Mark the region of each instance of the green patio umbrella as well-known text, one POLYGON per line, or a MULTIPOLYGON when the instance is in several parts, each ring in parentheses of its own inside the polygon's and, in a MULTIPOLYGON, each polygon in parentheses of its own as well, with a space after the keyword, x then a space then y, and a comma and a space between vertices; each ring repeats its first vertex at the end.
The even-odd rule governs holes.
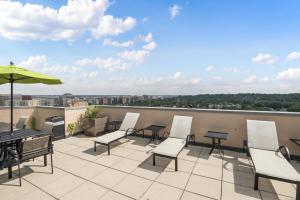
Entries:
POLYGON ((0 66, 0 85, 3 84, 10 83, 11 87, 11 99, 10 103, 11 113, 11 120, 10 129, 11 135, 13 132, 13 85, 14 83, 27 84, 41 83, 50 85, 53 84, 62 84, 61 80, 54 77, 34 72, 20 67, 14 66, 12 62, 11 62, 9 66, 0 66))

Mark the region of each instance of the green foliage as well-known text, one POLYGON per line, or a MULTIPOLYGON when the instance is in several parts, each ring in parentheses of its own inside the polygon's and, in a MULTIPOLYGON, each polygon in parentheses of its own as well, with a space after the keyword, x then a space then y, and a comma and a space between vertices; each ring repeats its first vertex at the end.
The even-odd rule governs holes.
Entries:
POLYGON ((84 117, 87 118, 97 118, 100 112, 100 107, 88 107, 85 112, 84 117))
POLYGON ((76 130, 76 126, 77 128, 76 123, 71 123, 69 124, 68 124, 67 128, 67 132, 71 135, 75 134, 74 133, 74 130, 76 130))
POLYGON ((300 112, 300 93, 280 94, 268 94, 246 93, 241 93, 239 94, 210 94, 190 95, 178 96, 169 98, 144 100, 134 102, 128 105, 135 106, 142 106, 165 107, 193 108, 212 109, 219 109, 242 110, 250 110, 273 111, 279 111, 300 112))
POLYGON ((36 121, 35 117, 31 116, 29 121, 30 129, 35 130, 36 128, 36 121))

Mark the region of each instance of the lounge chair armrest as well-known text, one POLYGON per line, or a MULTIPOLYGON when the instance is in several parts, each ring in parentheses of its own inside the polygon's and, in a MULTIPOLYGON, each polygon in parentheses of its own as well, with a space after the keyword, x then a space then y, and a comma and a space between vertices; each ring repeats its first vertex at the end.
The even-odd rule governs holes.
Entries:
POLYGON ((19 154, 11 149, 7 149, 8 154, 14 158, 18 158, 19 156, 19 154))
POLYGON ((136 131, 136 129, 132 128, 128 128, 126 131, 126 136, 127 136, 129 131, 137 132, 136 131))
POLYGON ((291 157, 289 149, 287 148, 288 147, 283 145, 279 147, 278 151, 280 151, 287 160, 289 162, 291 162, 291 157), (283 151, 282 150, 284 150, 284 154, 283 151))
POLYGON ((162 139, 165 140, 167 138, 165 136, 170 134, 170 133, 165 131, 163 134, 162 139))
POLYGON ((190 139, 190 135, 187 135, 186 139, 186 143, 187 145, 190 139))

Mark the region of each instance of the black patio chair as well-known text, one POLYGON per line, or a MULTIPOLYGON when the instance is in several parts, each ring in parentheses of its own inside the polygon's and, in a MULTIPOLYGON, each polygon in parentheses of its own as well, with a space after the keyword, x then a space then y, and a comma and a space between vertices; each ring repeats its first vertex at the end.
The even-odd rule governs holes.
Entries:
POLYGON ((52 139, 51 136, 47 135, 48 136, 44 136, 35 138, 28 140, 22 141, 20 145, 19 151, 15 151, 11 149, 8 149, 9 159, 9 168, 10 170, 13 165, 18 165, 18 174, 20 186, 21 186, 21 175, 20 164, 29 160, 32 159, 39 157, 44 156, 44 166, 47 166, 47 155, 50 154, 51 162, 51 172, 53 175, 53 161, 52 157, 53 151, 52 139))

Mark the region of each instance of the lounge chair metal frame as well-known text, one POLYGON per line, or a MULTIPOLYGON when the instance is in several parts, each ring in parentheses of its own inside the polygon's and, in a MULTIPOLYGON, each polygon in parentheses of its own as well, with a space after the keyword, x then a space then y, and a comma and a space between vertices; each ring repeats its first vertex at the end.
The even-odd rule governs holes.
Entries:
MULTIPOLYGON (((246 152, 247 156, 251 158, 251 162, 253 163, 254 171, 254 190, 258 190, 259 188, 259 177, 281 181, 289 183, 296 184, 296 200, 300 200, 300 182, 283 178, 281 178, 274 176, 263 174, 256 172, 255 164, 254 163, 250 153, 249 148, 247 141, 248 140, 244 140, 244 145, 246 152)), ((280 152, 285 158, 288 162, 291 162, 291 159, 290 152, 287 146, 283 145, 277 149, 277 152, 280 152), (285 154, 281 151, 284 150, 285 154)))
POLYGON ((108 155, 110 155, 110 147, 111 143, 115 142, 122 138, 127 138, 128 134, 129 136, 128 132, 130 131, 131 133, 129 134, 133 134, 138 131, 136 130, 138 129, 132 128, 128 128, 126 131, 124 136, 111 141, 109 143, 105 143, 97 141, 94 141, 94 150, 96 153, 96 148, 97 144, 99 144, 107 146, 108 150, 108 155))
MULTIPOLYGON (((174 159, 175 161, 175 171, 178 171, 178 155, 180 152, 175 156, 173 157, 174 156, 169 156, 161 154, 155 153, 153 153, 153 164, 155 167, 156 163, 156 159, 155 161, 156 156, 163 157, 171 159, 174 159)), ((186 139, 186 142, 185 147, 188 147, 188 144, 190 136, 189 134, 186 139)), ((182 150, 184 147, 181 149, 182 150)))

